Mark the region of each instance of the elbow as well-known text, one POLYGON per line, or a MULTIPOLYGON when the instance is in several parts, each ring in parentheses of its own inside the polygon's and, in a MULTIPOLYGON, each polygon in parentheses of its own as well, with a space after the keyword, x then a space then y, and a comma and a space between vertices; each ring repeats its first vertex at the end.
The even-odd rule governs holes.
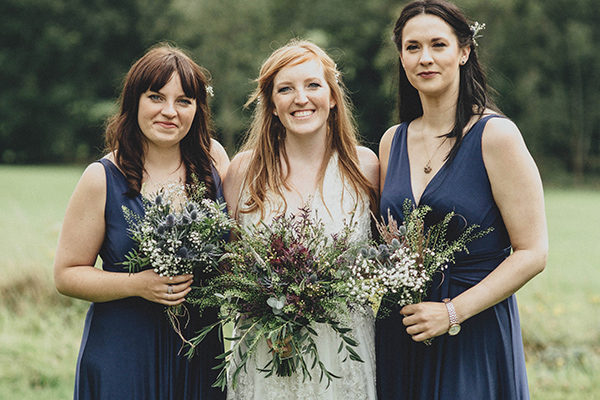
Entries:
POLYGON ((68 286, 64 275, 64 271, 60 271, 62 270, 56 266, 55 265, 54 276, 54 282, 56 290, 61 294, 69 297, 68 286))
POLYGON ((548 247, 544 246, 536 252, 534 258, 533 263, 535 275, 536 275, 544 271, 546 267, 547 263, 548 255, 548 247))

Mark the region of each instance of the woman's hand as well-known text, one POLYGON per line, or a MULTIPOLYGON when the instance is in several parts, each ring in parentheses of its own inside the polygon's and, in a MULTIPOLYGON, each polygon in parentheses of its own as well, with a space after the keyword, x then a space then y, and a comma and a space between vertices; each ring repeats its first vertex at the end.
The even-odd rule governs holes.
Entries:
POLYGON ((438 336, 445 334, 448 330, 450 325, 448 313, 446 306, 443 302, 424 302, 406 306, 399 311, 404 316, 403 323, 407 327, 406 332, 412 336, 413 340, 419 342, 438 336))
POLYGON ((152 270, 146 270, 131 275, 135 280, 135 292, 134 294, 147 300, 169 306, 179 305, 185 301, 185 296, 191 291, 191 287, 193 280, 193 275, 181 275, 170 277, 160 276, 152 270))

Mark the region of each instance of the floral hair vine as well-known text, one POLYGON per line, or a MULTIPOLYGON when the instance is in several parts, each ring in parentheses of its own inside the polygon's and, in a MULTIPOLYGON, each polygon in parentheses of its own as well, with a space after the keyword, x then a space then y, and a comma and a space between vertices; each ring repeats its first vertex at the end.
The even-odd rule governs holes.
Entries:
POLYGON ((486 27, 485 23, 480 24, 478 21, 475 21, 474 24, 470 25, 471 37, 472 35, 473 42, 477 47, 478 45, 476 39, 481 37, 483 36, 478 33, 486 27))
POLYGON ((206 92, 210 97, 214 97, 214 91, 212 86, 208 85, 206 85, 205 88, 206 92))
POLYGON ((338 70, 337 64, 334 64, 334 73, 336 81, 336 83, 340 84, 339 83, 340 73, 338 70))

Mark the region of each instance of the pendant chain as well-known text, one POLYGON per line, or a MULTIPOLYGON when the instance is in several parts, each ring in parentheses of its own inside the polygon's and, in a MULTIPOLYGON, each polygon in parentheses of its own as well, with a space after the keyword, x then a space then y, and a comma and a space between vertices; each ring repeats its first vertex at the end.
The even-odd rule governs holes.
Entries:
POLYGON ((440 144, 435 150, 433 154, 429 158, 429 152, 424 136, 424 125, 422 122, 421 131, 421 136, 425 149, 427 156, 428 156, 428 160, 426 164, 423 169, 424 173, 427 174, 431 173, 432 169, 431 164, 431 162, 433 158, 439 149, 440 148, 441 148, 448 138, 447 135, 444 139, 440 144))

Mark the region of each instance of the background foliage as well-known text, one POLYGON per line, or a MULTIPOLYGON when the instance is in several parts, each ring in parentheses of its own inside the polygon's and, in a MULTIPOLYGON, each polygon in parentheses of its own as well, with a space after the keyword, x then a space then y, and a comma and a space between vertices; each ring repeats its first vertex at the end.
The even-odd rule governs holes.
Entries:
MULTIPOLYGON (((102 147, 103 120, 112 112, 122 78, 132 63, 151 45, 166 40, 188 49, 199 63, 211 71, 216 94, 212 103, 219 137, 232 156, 247 125, 250 112, 242 107, 252 89, 260 64, 273 50, 294 37, 308 38, 327 49, 338 63, 355 104, 358 121, 366 144, 376 150, 381 133, 396 120, 395 105, 397 56, 390 40, 392 26, 404 3, 396 0, 308 0, 300 2, 281 0, 124 0, 3 0, 0 4, 0 123, 0 163, 27 163, 86 162, 100 154, 102 147)), ((502 110, 519 125, 545 179, 579 183, 600 176, 600 44, 600 10, 596 0, 504 0, 498 3, 479 0, 456 0, 468 15, 487 25, 478 50, 489 69, 490 83, 497 89, 502 110)))

